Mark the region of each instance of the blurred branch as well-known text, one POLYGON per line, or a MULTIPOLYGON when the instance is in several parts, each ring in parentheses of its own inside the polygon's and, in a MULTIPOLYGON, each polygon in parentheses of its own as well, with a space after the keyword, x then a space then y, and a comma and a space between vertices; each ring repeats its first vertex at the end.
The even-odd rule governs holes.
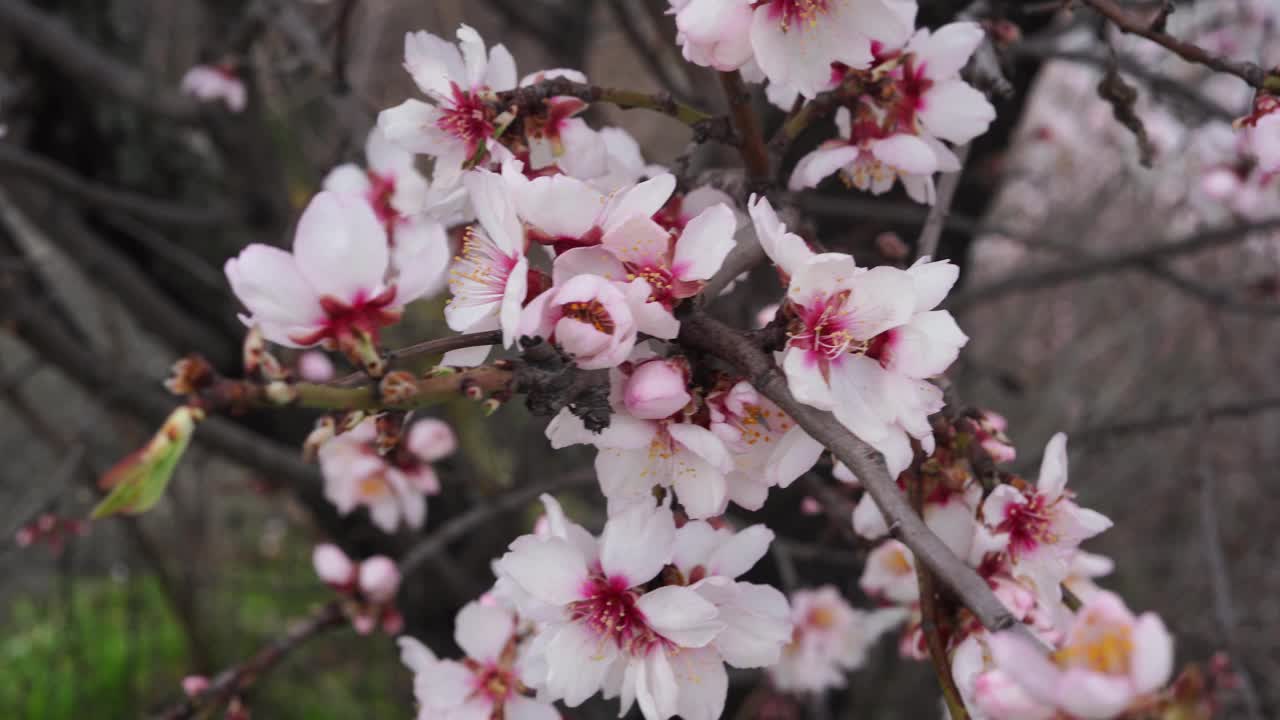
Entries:
MULTIPOLYGON (((915 566, 917 578, 921 613, 921 626, 931 663, 940 687, 950 720, 970 720, 951 671, 946 649, 946 639, 943 635, 940 620, 939 598, 934 583, 933 573, 922 563, 916 562, 915 566)), ((924 501, 924 477, 916 476, 907 481, 911 506, 918 515, 923 515, 924 501)))
POLYGON ((506 513, 516 510, 534 501, 543 493, 551 493, 595 481, 594 467, 589 467, 576 472, 559 476, 488 500, 453 518, 411 548, 401 557, 399 565, 402 575, 406 578, 435 555, 446 550, 449 545, 506 513))
MULTIPOLYGON (((394 367, 393 363, 415 357, 442 354, 455 350, 486 345, 499 345, 502 341, 502 332, 498 330, 462 334, 429 340, 386 352, 384 355, 388 368, 394 367)), ((368 377, 364 372, 354 372, 334 382, 335 386, 346 387, 361 383, 368 377)))
POLYGON ((226 223, 232 215, 226 210, 203 208, 176 204, 104 185, 82 178, 74 172, 38 155, 28 152, 8 143, 0 143, 0 167, 39 182, 62 194, 91 207, 104 210, 121 212, 167 226, 190 227, 211 227, 226 223))
POLYGON ((246 660, 223 671, 210 680, 208 687, 194 697, 186 699, 156 716, 160 720, 184 720, 195 717, 208 705, 216 706, 235 697, 249 688, 259 679, 271 670, 301 645, 326 631, 345 626, 345 616, 339 603, 333 600, 311 616, 295 624, 283 635, 271 641, 246 660))
POLYGON ((938 183, 937 195, 934 204, 930 209, 922 229, 916 243, 916 258, 934 257, 960 179, 963 174, 970 147, 967 143, 955 148, 955 154, 961 167, 954 172, 943 174, 938 183))
POLYGON ((14 43, 25 45, 55 65, 90 92, 102 92, 131 103, 144 110, 176 121, 188 123, 198 121, 204 112, 203 106, 194 99, 171 88, 151 82, 141 71, 116 59, 78 36, 64 21, 21 0, 0 0, 0 26, 14 43))
POLYGON ((1123 32, 1141 36, 1164 47, 1188 62, 1202 65, 1216 71, 1236 76, 1255 88, 1280 92, 1280 75, 1271 74, 1255 63, 1232 60, 1216 56, 1196 45, 1176 38, 1164 32, 1165 18, 1172 5, 1162 5, 1150 19, 1138 18, 1114 0, 1081 0, 1087 5, 1109 20, 1123 32))
POLYGON ((1153 262, 1159 262, 1240 242, 1246 239, 1252 233, 1280 228, 1280 217, 1235 226, 1211 229, 1174 242, 1129 250, 1097 255, 1071 265, 1034 272, 1018 273, 954 295, 948 301, 948 307, 954 311, 1009 295, 1031 292, 1085 279, 1093 276, 1133 269, 1141 269, 1153 262))
POLYGON ((752 386, 775 403, 816 440, 825 446, 858 477, 888 520, 892 534, 911 549, 917 561, 928 567, 987 628, 993 631, 1012 630, 1040 646, 1025 626, 1018 622, 991 591, 986 582, 952 552, 921 520, 891 477, 879 452, 849 432, 832 414, 801 403, 792 394, 782 373, 765 353, 736 331, 702 312, 693 312, 682 317, 679 342, 686 347, 701 350, 732 364, 745 374, 752 386))
POLYGON ((630 45, 662 87, 681 101, 688 101, 687 83, 679 81, 673 71, 673 67, 689 67, 682 61, 675 64, 666 61, 665 55, 676 48, 674 44, 666 45, 659 29, 654 27, 654 33, 660 44, 649 42, 640 28, 641 20, 636 17, 631 8, 643 11, 642 3, 631 0, 609 0, 609 7, 616 21, 626 36, 630 45))
POLYGON ((1118 439, 1133 435, 1178 428, 1192 424, 1198 420, 1237 419, 1249 417, 1256 414, 1280 410, 1280 397, 1266 397, 1248 401, 1213 405, 1192 412, 1168 413, 1145 419, 1112 422, 1074 430, 1071 434, 1073 443, 1088 443, 1118 439))

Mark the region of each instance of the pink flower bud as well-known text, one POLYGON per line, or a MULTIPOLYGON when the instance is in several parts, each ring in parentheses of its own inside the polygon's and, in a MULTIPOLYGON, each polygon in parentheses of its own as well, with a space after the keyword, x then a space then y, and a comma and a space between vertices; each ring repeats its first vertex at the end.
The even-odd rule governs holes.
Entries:
POLYGON ((372 602, 381 604, 391 601, 396 595, 400 581, 400 573, 394 562, 387 557, 379 555, 366 559, 359 568, 359 588, 366 598, 372 602))
POLYGON ((336 545, 326 543, 316 546, 313 552, 313 565, 317 574, 323 582, 335 587, 350 586, 355 575, 355 568, 350 559, 336 545))
POLYGON ((448 424, 440 420, 432 418, 427 418, 414 424, 410 430, 406 439, 407 448, 425 462, 434 462, 455 452, 457 445, 456 436, 448 424))
POLYGON ((674 362, 660 359, 646 362, 637 367, 624 386, 624 400, 627 410, 633 415, 641 419, 656 420, 666 418, 682 409, 691 399, 684 370, 674 362))
POLYGON ((209 681, 207 677, 200 675, 190 675, 183 678, 181 682, 184 693, 189 697, 193 698, 202 693, 209 687, 209 681))
POLYGON ((331 360, 325 353, 315 350, 303 352, 298 359, 298 372, 301 377, 308 382, 319 383, 327 382, 334 377, 334 368, 331 360))

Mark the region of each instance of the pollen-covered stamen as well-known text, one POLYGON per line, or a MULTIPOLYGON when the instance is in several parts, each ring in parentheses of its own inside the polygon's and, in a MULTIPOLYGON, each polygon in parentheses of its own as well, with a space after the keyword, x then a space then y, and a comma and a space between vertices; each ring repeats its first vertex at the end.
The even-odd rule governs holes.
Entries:
POLYGON ((1031 552, 1041 545, 1052 545, 1059 539, 1054 529, 1054 502, 1049 502, 1044 495, 1035 494, 1029 496, 1026 503, 1011 503, 1005 510, 1005 516, 997 526, 997 532, 1007 532, 1010 538, 1009 547, 1010 555, 1016 559, 1019 553, 1031 552))
POLYGON ((848 329, 849 317, 844 307, 850 292, 843 291, 817 301, 807 307, 801 308, 797 318, 789 330, 789 345, 819 353, 830 359, 834 359, 847 352, 861 349, 860 344, 848 329))
POLYGON ((441 105, 442 115, 437 121, 437 127, 452 136, 466 143, 469 155, 473 155, 482 142, 493 134, 495 113, 493 109, 473 92, 465 91, 452 83, 452 100, 441 105))
POLYGON ((570 302, 562 306, 563 317, 573 319, 590 325, 598 331, 607 335, 612 335, 616 328, 615 322, 603 304, 597 300, 583 302, 570 302))
POLYGON ((500 301, 503 296, 508 278, 518 259, 505 254, 487 235, 471 226, 464 234, 461 250, 450 272, 449 285, 455 301, 469 304, 500 301))
POLYGON ((1085 668, 1107 674, 1123 675, 1128 674, 1134 647, 1131 628, 1124 626, 1100 627, 1088 633, 1089 637, 1065 646, 1052 654, 1052 659, 1062 668, 1085 668))
POLYGON ((642 593, 639 588, 629 588, 626 579, 619 577, 606 578, 598 573, 585 583, 581 593, 584 598, 569 604, 568 609, 571 619, 584 625, 599 637, 601 642, 613 642, 619 650, 634 656, 644 656, 653 648, 667 641, 648 627, 644 614, 636 604, 642 593))
POLYGON ((830 0, 760 0, 752 6, 757 8, 763 6, 767 7, 770 18, 777 21, 782 29, 786 31, 794 27, 801 29, 815 25, 823 15, 830 10, 830 0))

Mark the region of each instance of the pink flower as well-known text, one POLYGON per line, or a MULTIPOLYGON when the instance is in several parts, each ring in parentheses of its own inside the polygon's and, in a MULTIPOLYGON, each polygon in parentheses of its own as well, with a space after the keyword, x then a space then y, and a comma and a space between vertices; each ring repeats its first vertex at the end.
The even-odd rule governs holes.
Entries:
POLYGON ((535 298, 525 309, 521 318, 520 334, 545 338, 556 343, 571 356, 579 367, 586 369, 612 368, 623 362, 631 352, 636 342, 637 326, 626 296, 617 284, 596 275, 583 274, 573 277, 535 298))
POLYGON ((753 16, 752 4, 743 0, 670 0, 678 32, 677 39, 685 59, 695 64, 723 71, 735 71, 751 60, 753 53, 750 30, 753 16))
POLYGON ((530 654, 538 658, 542 676, 535 684, 547 699, 558 699, 573 708, 603 689, 606 697, 621 695, 623 714, 637 701, 646 720, 664 720, 676 714, 691 720, 714 720, 722 710, 728 682, 720 655, 710 644, 726 628, 715 605, 689 586, 652 584, 672 558, 677 531, 669 508, 636 505, 608 520, 598 541, 577 525, 567 522, 553 498, 542 496, 554 528, 551 537, 520 536, 497 564, 498 575, 520 593, 521 614, 542 621, 530 646, 530 654))
POLYGON ((670 360, 656 359, 637 365, 624 385, 623 393, 626 409, 635 417, 647 420, 657 420, 669 417, 686 406, 692 398, 688 391, 687 367, 670 360))
MULTIPOLYGON (((585 121, 576 116, 588 107, 587 103, 577 98, 559 96, 548 98, 544 103, 545 113, 524 117, 525 140, 528 146, 528 171, 539 171, 548 168, 557 168, 569 176, 582 179, 592 179, 608 174, 608 148, 603 136, 589 127, 585 121)), ((521 87, 556 78, 564 78, 575 82, 586 83, 587 77, 579 71, 561 68, 544 70, 532 74, 519 81, 521 87)))
POLYGON ((1025 578, 1034 586, 1044 606, 1055 607, 1061 596, 1060 585, 1069 575, 1071 559, 1083 541, 1111 527, 1111 521, 1097 512, 1081 508, 1073 501, 1073 494, 1066 490, 1067 476, 1066 436, 1059 432, 1047 443, 1036 488, 1020 490, 1011 485, 1000 485, 986 498, 982 508, 984 522, 999 537, 1005 540, 1015 576, 1025 578))
POLYGON ((222 101, 231 112, 238 113, 245 109, 247 102, 247 92, 244 84, 229 66, 207 65, 198 65, 188 69, 181 82, 181 88, 183 92, 205 102, 222 101))
MULTIPOLYGON (((614 232, 630 220, 651 218, 663 209, 675 188, 675 177, 666 172, 641 183, 632 183, 608 195, 597 190, 590 184, 569 175, 551 175, 528 180, 509 165, 504 167, 504 177, 508 180, 520 217, 528 226, 531 241, 550 246, 559 254, 574 248, 600 245, 606 234, 614 232)), ((622 280, 620 273, 611 279, 622 280)))
POLYGON ((1173 641, 1160 618, 1150 612, 1135 618, 1118 596, 1102 590, 1090 598, 1075 617, 1059 647, 1049 657, 1020 636, 1008 631, 990 637, 990 647, 998 667, 1033 699, 1075 717, 1090 719, 1112 718, 1122 713, 1136 701, 1162 687, 1171 678, 1173 658, 1173 641))
POLYGON ((1012 463, 1016 458, 1016 449, 1005 434, 1007 423, 1004 417, 992 411, 984 410, 973 420, 976 427, 976 438, 983 449, 995 463, 1012 463))
POLYGON ((357 567, 336 545, 325 543, 316 546, 313 551, 312 561, 314 569, 318 577, 324 582, 337 590, 348 592, 355 588, 358 577, 357 567))
POLYGON ((911 605, 918 601, 919 591, 913 556, 910 550, 898 540, 888 540, 875 547, 868 555, 859 584, 863 591, 872 597, 879 598, 898 605, 911 605))
POLYGON ((324 178, 323 187, 327 190, 365 198, 394 239, 395 225, 424 209, 430 189, 427 179, 417 170, 414 155, 397 144, 390 142, 376 126, 369 132, 365 147, 366 169, 351 162, 335 168, 324 178))
POLYGON ((763 508, 770 487, 785 488, 815 465, 824 448, 767 398, 763 397, 747 381, 739 381, 724 389, 717 389, 706 394, 705 403, 709 411, 709 428, 727 448, 733 460, 733 470, 726 476, 728 499, 749 511, 763 508))
POLYGON ((453 185, 464 168, 490 155, 499 162, 511 154, 491 140, 497 127, 497 114, 488 101, 493 93, 516 87, 515 61, 503 45, 496 45, 486 53, 483 41, 474 29, 462 24, 457 32, 458 44, 453 44, 424 31, 405 34, 405 67, 430 103, 412 99, 380 113, 376 126, 387 138, 410 151, 435 157, 434 173, 437 181, 444 185, 453 185))
MULTIPOLYGON (((451 270, 449 285, 453 296, 444 311, 448 327, 460 332, 502 329, 504 347, 513 345, 529 285, 529 265, 525 257, 526 237, 510 196, 510 190, 501 176, 486 170, 477 170, 466 174, 463 182, 470 196, 480 224, 469 228, 463 242, 462 249, 451 270)), ((472 352, 448 356, 454 359, 446 364, 479 364, 489 350, 482 347, 479 354, 472 352)))
POLYGON ((1034 699, 1004 672, 996 667, 989 648, 989 636, 984 630, 970 634, 961 641, 953 652, 951 662, 952 675, 966 706, 973 717, 994 720, 1049 720, 1055 716, 1055 710, 1034 699))
POLYGON ((439 481, 430 463, 452 452, 456 442, 448 428, 436 420, 420 421, 410 428, 404 443, 389 456, 380 455, 375 446, 377 432, 372 417, 352 430, 337 436, 320 447, 318 455, 325 484, 324 495, 344 516, 359 506, 366 506, 375 525, 387 532, 394 532, 401 522, 412 529, 422 527, 426 514, 426 495, 439 493, 439 481))
POLYGON ((792 692, 817 692, 846 686, 845 673, 859 669, 865 664, 868 652, 881 635, 903 621, 907 611, 901 608, 888 608, 869 612, 852 608, 835 587, 827 585, 814 589, 801 589, 792 594, 792 619, 796 628, 778 663, 769 668, 770 679, 779 689, 792 692))
POLYGON ((234 292, 251 314, 240 319, 247 325, 258 325, 268 340, 291 347, 323 346, 341 348, 350 354, 356 346, 375 342, 380 328, 396 321, 405 305, 436 287, 448 251, 446 246, 436 247, 389 282, 390 257, 385 230, 368 204, 358 199, 323 191, 315 196, 299 220, 292 254, 268 245, 250 244, 238 256, 227 261, 224 270, 234 292))
POLYGON ((959 74, 984 37, 983 29, 974 22, 959 22, 945 25, 935 31, 924 28, 918 29, 904 50, 908 60, 903 69, 906 97, 914 104, 913 118, 917 132, 958 144, 967 143, 983 133, 995 117, 995 111, 984 95, 960 78, 959 74))
POLYGON ((1063 581, 1063 585, 1079 599, 1083 601, 1100 591, 1094 580, 1108 575, 1114 570, 1115 564, 1112 559, 1103 555, 1078 550, 1072 555, 1067 578, 1063 581))
MULTIPOLYGON (((982 500, 982 488, 975 480, 969 480, 961 489, 955 490, 941 485, 925 499, 923 518, 927 526, 955 553, 962 558, 969 557, 974 550, 976 533, 980 525, 975 518, 977 509, 982 500)), ((888 524, 870 493, 864 493, 853 513, 852 522, 854 530, 862 537, 873 540, 887 536, 889 532, 888 524)))
POLYGON ((414 693, 419 705, 419 720, 447 717, 465 717, 477 720, 559 720, 559 714, 550 704, 525 696, 526 683, 518 662, 520 639, 517 633, 517 618, 510 610, 490 604, 470 602, 457 614, 454 639, 467 656, 461 661, 439 659, 421 642, 409 636, 398 637, 402 662, 414 672, 414 693))
POLYGON ((402 620, 394 605, 401 578, 395 562, 385 556, 377 555, 358 563, 352 561, 337 546, 326 543, 315 546, 313 553, 313 565, 318 576, 336 592, 352 601, 345 607, 355 629, 361 634, 368 634, 379 625, 390 634, 398 633, 402 620))

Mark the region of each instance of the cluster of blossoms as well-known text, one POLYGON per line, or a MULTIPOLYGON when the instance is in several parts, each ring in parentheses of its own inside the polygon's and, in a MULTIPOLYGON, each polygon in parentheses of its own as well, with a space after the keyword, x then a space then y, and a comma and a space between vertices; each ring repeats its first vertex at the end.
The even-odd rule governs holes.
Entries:
MULTIPOLYGON (((962 608, 944 629, 954 677, 974 718, 1111 718, 1149 701, 1171 673, 1171 640, 1155 616, 1133 617, 1117 597, 1092 585, 1110 563, 1078 549, 1111 521, 1077 505, 1068 490, 1065 437, 1050 441, 1037 484, 975 467, 975 452, 992 464, 1014 459, 1002 417, 977 412, 960 425, 939 420, 944 395, 934 380, 952 365, 968 338, 941 304, 959 277, 956 265, 923 257, 908 267, 862 267, 846 253, 818 252, 782 222, 768 198, 752 196, 744 207, 719 189, 681 187, 675 175, 645 163, 634 140, 617 128, 592 129, 578 115, 586 105, 574 97, 539 98, 540 110, 515 99, 519 89, 554 79, 586 83, 573 69, 542 70, 519 81, 512 55, 463 25, 454 43, 422 31, 405 36, 405 68, 424 95, 382 112, 365 148, 366 164, 336 167, 300 218, 291 251, 253 244, 225 266, 232 288, 248 311, 242 321, 281 346, 339 351, 375 379, 385 372, 377 336, 410 302, 450 291, 443 318, 457 332, 499 331, 503 349, 522 350, 540 338, 577 369, 608 376, 609 425, 600 431, 567 403, 545 429, 552 448, 591 444, 608 515, 599 538, 571 521, 548 495, 540 531, 516 539, 495 566, 494 590, 458 613, 455 638, 466 659, 444 661, 411 637, 400 639, 403 661, 414 673, 420 716, 552 720, 556 701, 573 708, 597 694, 639 707, 646 720, 719 718, 726 700, 729 667, 765 668, 778 691, 813 694, 842 686, 879 635, 904 624, 900 650, 912 658, 928 658, 916 565, 908 547, 888 539, 871 551, 859 585, 881 608, 854 610, 832 586, 794 592, 790 601, 775 588, 738 580, 766 553, 774 533, 760 524, 733 531, 720 518, 731 505, 760 510, 772 487, 785 487, 816 466, 824 447, 739 373, 704 366, 680 344, 682 304, 703 292, 745 232, 753 232, 786 290, 762 322, 780 339, 775 359, 797 401, 824 411, 880 453, 904 492, 919 482, 925 524, 986 580, 997 597, 1054 651, 1046 656, 1015 637, 989 634, 962 608), (419 154, 433 159, 430 178, 417 168, 419 154)), ((672 0, 684 54, 693 62, 766 79, 775 102, 838 92, 837 137, 800 160, 790 179, 792 190, 812 187, 834 172, 856 187, 882 194, 898 180, 919 202, 933 202, 935 173, 960 169, 952 149, 986 131, 995 110, 958 75, 984 37, 976 23, 915 30, 916 5, 908 0, 672 0)), ((442 421, 420 419, 387 445, 378 421, 405 423, 401 413, 330 427, 318 452, 328 498, 343 515, 362 505, 385 532, 424 525, 427 496, 441 489, 431 464, 453 452, 457 441, 442 421)), ((331 545, 316 549, 316 572, 343 595, 357 629, 396 632, 398 571, 386 557, 354 563, 331 545)), ((875 541, 889 535, 889 525, 867 493, 851 515, 855 532, 875 541)), ((460 369, 485 362, 490 346, 449 351, 440 363, 460 369)), ((326 355, 301 356, 298 373, 322 382, 334 373, 326 355)), ((838 464, 835 476, 854 487, 859 480, 838 464)))
POLYGON ((723 71, 742 69, 748 77, 768 80, 768 98, 784 109, 791 109, 798 97, 811 98, 824 91, 839 91, 841 104, 835 115, 838 135, 799 161, 788 183, 793 190, 812 187, 834 173, 850 186, 881 195, 899 180, 912 199, 929 205, 935 201, 934 174, 961 169, 955 153, 944 143, 965 144, 986 131, 996 112, 985 96, 958 76, 985 36, 981 27, 971 22, 952 23, 933 31, 915 28, 916 3, 909 0, 770 0, 762 3, 739 0, 670 0, 686 60, 723 71))

